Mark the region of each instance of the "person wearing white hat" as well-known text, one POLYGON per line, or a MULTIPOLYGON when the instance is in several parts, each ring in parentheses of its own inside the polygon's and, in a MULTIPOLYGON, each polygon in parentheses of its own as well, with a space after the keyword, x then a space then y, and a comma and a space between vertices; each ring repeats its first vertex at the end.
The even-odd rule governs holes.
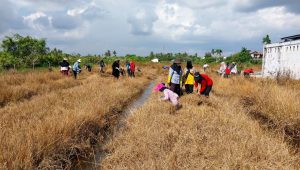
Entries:
POLYGON ((73 68, 73 74, 75 79, 77 79, 77 74, 81 72, 81 66, 80 68, 81 59, 79 59, 74 63, 73 68))
POLYGON ((69 68, 70 64, 67 62, 67 58, 64 58, 62 62, 59 63, 61 67, 60 71, 61 71, 62 74, 68 76, 69 74, 69 68))

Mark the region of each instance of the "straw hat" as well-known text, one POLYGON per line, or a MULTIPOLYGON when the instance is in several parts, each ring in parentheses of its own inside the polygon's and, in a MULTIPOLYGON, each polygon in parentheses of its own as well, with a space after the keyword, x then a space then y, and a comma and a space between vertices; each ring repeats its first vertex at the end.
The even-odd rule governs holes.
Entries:
POLYGON ((81 59, 76 60, 79 62, 81 62, 81 59))
POLYGON ((63 60, 67 61, 68 59, 67 58, 63 58, 63 60))

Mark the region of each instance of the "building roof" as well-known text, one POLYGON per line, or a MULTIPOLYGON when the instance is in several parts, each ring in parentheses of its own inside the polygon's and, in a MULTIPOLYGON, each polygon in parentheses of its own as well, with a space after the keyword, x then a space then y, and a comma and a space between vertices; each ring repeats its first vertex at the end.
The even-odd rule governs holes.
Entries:
POLYGON ((290 41, 299 40, 300 38, 300 34, 296 35, 295 35, 281 38, 281 40, 285 42, 290 41))
POLYGON ((257 54, 262 55, 263 53, 262 52, 254 51, 249 54, 257 54))

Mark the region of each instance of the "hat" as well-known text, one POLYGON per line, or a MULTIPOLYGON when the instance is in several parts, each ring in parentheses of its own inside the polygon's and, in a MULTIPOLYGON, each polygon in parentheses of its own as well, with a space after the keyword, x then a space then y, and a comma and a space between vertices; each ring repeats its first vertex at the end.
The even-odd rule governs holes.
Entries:
POLYGON ((68 59, 67 58, 63 58, 63 60, 67 61, 68 59))
POLYGON ((181 60, 178 58, 174 60, 174 63, 179 64, 181 64, 181 60))
POLYGON ((81 62, 81 59, 76 60, 79 62, 81 62))
POLYGON ((164 87, 166 86, 162 83, 158 84, 154 89, 155 92, 156 90, 156 92, 163 88, 164 87))
POLYGON ((199 72, 196 72, 194 75, 194 78, 197 82, 200 78, 201 80, 201 76, 199 72))

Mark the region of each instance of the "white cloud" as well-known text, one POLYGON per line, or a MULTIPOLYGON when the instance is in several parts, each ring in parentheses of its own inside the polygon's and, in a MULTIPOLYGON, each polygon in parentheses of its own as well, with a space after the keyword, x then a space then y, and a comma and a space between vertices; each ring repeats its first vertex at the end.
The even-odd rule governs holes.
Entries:
POLYGON ((27 16, 24 16, 23 18, 25 23, 30 27, 36 30, 42 31, 47 26, 48 26, 51 19, 51 17, 48 17, 45 13, 41 12, 36 12, 31 14, 27 16))

